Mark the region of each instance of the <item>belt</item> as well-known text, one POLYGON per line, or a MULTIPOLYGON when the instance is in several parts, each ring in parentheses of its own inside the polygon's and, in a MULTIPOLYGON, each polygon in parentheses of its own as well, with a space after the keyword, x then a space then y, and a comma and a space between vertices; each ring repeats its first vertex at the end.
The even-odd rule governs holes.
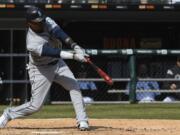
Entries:
POLYGON ((47 64, 48 65, 53 65, 57 64, 59 60, 54 60, 56 61, 53 61, 47 64))

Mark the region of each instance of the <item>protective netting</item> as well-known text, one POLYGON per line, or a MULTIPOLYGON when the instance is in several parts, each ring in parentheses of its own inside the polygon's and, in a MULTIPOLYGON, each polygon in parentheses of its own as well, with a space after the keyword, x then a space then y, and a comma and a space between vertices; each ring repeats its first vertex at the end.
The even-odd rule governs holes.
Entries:
MULTIPOLYGON (((77 79, 86 102, 102 102, 106 101, 111 102, 118 101, 129 101, 130 81, 129 56, 115 55, 99 55, 91 57, 92 61, 96 64, 112 77, 114 81, 114 85, 110 86, 103 80, 91 66, 85 63, 82 63, 71 60, 66 60, 66 64, 67 63, 77 79)), ((137 83, 136 88, 136 100, 139 102, 146 102, 159 101, 166 102, 175 101, 179 101, 180 97, 179 91, 180 67, 177 66, 177 56, 168 56, 146 55, 136 56, 136 65, 130 65, 136 68, 137 83), (171 88, 174 83, 176 88, 171 88), (172 76, 167 75, 168 72, 172 76), (169 79, 176 79, 174 80, 168 80, 169 79), (145 90, 149 90, 146 93, 145 90), (172 68, 177 67, 174 69, 172 68)), ((15 58, 14 63, 11 68, 15 70, 13 73, 13 80, 8 80, 11 75, 8 68, 4 68, 10 63, 5 61, 5 66, 1 66, 1 79, 6 83, 2 83, 0 89, 1 97, 0 101, 2 105, 13 101, 16 104, 22 103, 28 101, 31 96, 31 88, 28 79, 27 71, 25 69, 25 62, 24 58, 15 58), (18 82, 18 80, 23 81, 25 82, 18 82), (17 66, 18 64, 22 66, 17 66)), ((53 103, 65 101, 70 101, 69 92, 62 87, 54 83, 53 84, 48 94, 46 103, 54 102, 53 103)))
MULTIPOLYGON (((83 95, 87 101, 129 101, 129 80, 130 75, 129 68, 128 57, 118 57, 114 56, 108 57, 109 56, 104 57, 96 56, 92 60, 100 67, 110 75, 114 80, 114 86, 109 86, 103 81, 95 80, 100 78, 96 72, 87 64, 82 64, 75 62, 67 62, 70 66, 76 77, 80 80, 79 82, 83 95), (94 79, 94 81, 90 81, 87 79, 94 79)), ((176 56, 149 56, 143 57, 145 56, 140 56, 136 58, 136 65, 134 65, 136 68, 137 82, 136 91, 136 97, 137 101, 145 102, 158 101, 163 101, 167 97, 178 100, 177 96, 179 91, 173 90, 175 91, 170 90, 170 83, 172 82, 166 80, 164 82, 160 79, 166 79, 167 74, 167 70, 173 67, 176 63, 176 56), (170 92, 169 94, 168 91, 162 92, 159 90, 169 90, 170 92), (146 79, 148 80, 138 80, 138 78, 146 79), (145 90, 149 90, 148 92, 144 92, 145 90), (169 84, 169 86, 166 85, 169 84)), ((51 101, 69 101, 69 95, 67 91, 60 87, 54 84, 51 90, 51 101)), ((172 83, 177 83, 177 80, 172 83)), ((177 76, 174 77, 178 80, 177 76)), ((171 99, 167 99, 168 101, 171 99)), ((177 88, 178 90, 178 83, 177 88)))

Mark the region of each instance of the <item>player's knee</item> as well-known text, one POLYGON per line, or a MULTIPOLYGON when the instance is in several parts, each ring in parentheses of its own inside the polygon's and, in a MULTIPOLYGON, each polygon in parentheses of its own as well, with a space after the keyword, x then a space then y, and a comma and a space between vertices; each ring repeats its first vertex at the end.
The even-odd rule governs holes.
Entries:
POLYGON ((32 103, 31 106, 31 108, 33 112, 37 112, 40 111, 43 105, 39 103, 32 103))
POLYGON ((72 82, 68 84, 65 88, 68 90, 73 90, 71 89, 80 90, 80 88, 78 82, 76 80, 72 80, 74 81, 70 81, 72 82))
POLYGON ((33 107, 34 112, 37 112, 41 110, 42 106, 37 106, 33 107))

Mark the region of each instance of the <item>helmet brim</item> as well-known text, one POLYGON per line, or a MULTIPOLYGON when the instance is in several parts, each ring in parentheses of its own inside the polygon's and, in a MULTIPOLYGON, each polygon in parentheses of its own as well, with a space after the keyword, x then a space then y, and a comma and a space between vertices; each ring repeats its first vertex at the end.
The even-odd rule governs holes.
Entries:
POLYGON ((34 22, 39 23, 44 21, 46 17, 45 15, 41 17, 40 17, 33 19, 27 21, 31 22, 34 22))

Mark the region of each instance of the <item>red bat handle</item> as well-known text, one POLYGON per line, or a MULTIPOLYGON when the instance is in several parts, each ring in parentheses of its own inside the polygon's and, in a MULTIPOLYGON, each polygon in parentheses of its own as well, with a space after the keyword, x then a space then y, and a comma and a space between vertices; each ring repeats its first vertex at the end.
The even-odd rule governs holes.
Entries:
POLYGON ((91 58, 86 58, 87 62, 88 63, 96 70, 101 77, 105 80, 107 84, 112 85, 113 85, 113 82, 111 78, 101 69, 93 63, 90 59, 91 58))

